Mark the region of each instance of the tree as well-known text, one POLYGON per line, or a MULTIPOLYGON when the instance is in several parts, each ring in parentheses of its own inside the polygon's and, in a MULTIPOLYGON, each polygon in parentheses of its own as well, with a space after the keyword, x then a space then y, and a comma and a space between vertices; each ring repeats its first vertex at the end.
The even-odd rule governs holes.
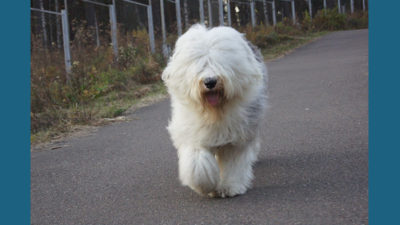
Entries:
MULTIPOLYGON (((48 45, 48 39, 46 25, 45 15, 42 11, 41 14, 41 23, 43 35, 43 44, 46 49, 48 45)), ((43 10, 44 10, 43 0, 39 0, 40 9, 43 10)))
MULTIPOLYGON (((61 48, 61 36, 60 19, 58 15, 56 18, 56 36, 57 48, 61 48)), ((59 0, 55 0, 55 11, 60 12, 59 0)))
POLYGON ((267 6, 267 1, 265 0, 263 0, 263 7, 264 17, 265 25, 269 25, 268 11, 267 6))
POLYGON ((185 28, 186 30, 189 29, 189 17, 188 13, 189 15, 188 9, 188 5, 187 0, 184 0, 184 16, 185 28))

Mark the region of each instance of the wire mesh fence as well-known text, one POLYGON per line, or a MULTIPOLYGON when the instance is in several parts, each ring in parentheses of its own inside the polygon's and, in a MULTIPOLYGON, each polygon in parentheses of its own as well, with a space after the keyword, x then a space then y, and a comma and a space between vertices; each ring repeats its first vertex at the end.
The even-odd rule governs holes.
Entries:
POLYGON ((95 53, 104 52, 111 53, 114 62, 118 62, 121 49, 139 44, 152 54, 161 53, 167 58, 171 52, 172 47, 177 37, 196 23, 202 23, 209 28, 222 25, 235 27, 252 26, 268 26, 275 25, 286 18, 295 24, 302 19, 306 10, 313 17, 318 10, 337 7, 339 12, 345 12, 352 13, 356 11, 366 10, 369 2, 365 0, 134 0, 31 0, 32 11, 31 16, 32 46, 32 52, 40 52, 48 57, 47 63, 55 63, 59 58, 50 56, 53 51, 64 51, 65 64, 67 75, 71 70, 71 64, 84 56, 91 56, 95 53), (63 29, 61 10, 65 10, 66 18, 63 29), (86 54, 82 51, 93 51, 93 54, 86 54), (64 44, 67 36, 69 44, 64 44))

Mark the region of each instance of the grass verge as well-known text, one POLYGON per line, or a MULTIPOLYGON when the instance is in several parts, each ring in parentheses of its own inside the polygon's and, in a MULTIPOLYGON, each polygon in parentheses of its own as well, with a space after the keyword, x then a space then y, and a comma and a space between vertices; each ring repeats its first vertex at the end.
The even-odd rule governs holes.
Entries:
MULTIPOLYGON (((115 61, 110 45, 97 47, 90 44, 90 38, 94 36, 86 27, 79 27, 73 31, 77 34, 71 45, 74 60, 71 78, 68 82, 64 72, 63 52, 56 49, 43 49, 40 37, 31 36, 31 144, 35 145, 62 137, 85 126, 101 125, 113 121, 120 120, 126 111, 167 96, 167 92, 160 78, 161 73, 165 65, 165 60, 158 54, 149 54, 148 33, 144 30, 118 35, 120 44, 118 61, 115 61)), ((288 20, 281 21, 274 27, 260 25, 254 28, 248 26, 236 28, 241 32, 245 33, 248 40, 260 48, 265 60, 269 61, 278 58, 307 43, 333 30, 352 29, 364 28, 368 26, 368 14, 364 13, 350 16, 338 15, 334 9, 325 13, 318 13, 312 22, 308 19, 306 12, 303 20, 300 24, 294 25, 288 20)), ((172 47, 177 37, 170 35, 168 42, 172 47)))
MULTIPOLYGON (((123 115, 128 109, 138 107, 149 102, 155 101, 167 96, 166 88, 160 80, 154 83, 129 86, 123 90, 114 90, 93 100, 86 104, 74 104, 70 107, 51 110, 41 114, 36 115, 38 118, 50 116, 51 117, 59 118, 58 122, 50 126, 46 129, 42 129, 31 134, 31 142, 33 145, 45 142, 62 137, 69 133, 82 129, 82 126, 88 125, 95 126, 102 125, 115 120, 109 119, 123 115)), ((286 54, 290 51, 309 42, 327 32, 318 32, 316 33, 310 33, 299 36, 294 36, 291 38, 268 47, 261 49, 266 60, 271 60, 286 54)))
POLYGON ((289 37, 291 38, 288 40, 283 41, 275 45, 265 48, 261 49, 261 51, 266 61, 270 61, 274 59, 279 58, 290 53, 291 52, 295 49, 313 41, 324 35, 328 33, 327 31, 324 31, 320 32, 310 33, 303 35, 289 37))
MULTIPOLYGON (((155 83, 133 87, 124 91, 113 91, 97 99, 86 105, 76 105, 72 107, 55 110, 48 114, 57 114, 57 117, 63 118, 54 125, 31 134, 31 144, 36 145, 61 138, 73 132, 88 128, 86 126, 95 126, 104 125, 111 122, 126 120, 123 116, 128 110, 133 110, 152 103, 164 98, 168 95, 165 87, 160 80, 155 83)), ((37 116, 41 117, 42 115, 37 116)))

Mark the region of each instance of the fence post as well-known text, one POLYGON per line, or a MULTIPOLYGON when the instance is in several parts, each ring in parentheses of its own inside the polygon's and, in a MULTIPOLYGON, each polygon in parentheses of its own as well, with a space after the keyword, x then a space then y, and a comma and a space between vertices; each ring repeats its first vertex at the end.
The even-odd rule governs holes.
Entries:
MULTIPOLYGON (((67 0, 64 0, 64 8, 66 16, 65 15, 66 19, 66 24, 69 29, 69 25, 68 12, 68 7, 67 0)), ((69 31, 68 29, 68 33, 69 35, 69 31)))
POLYGON ((182 35, 182 31, 181 16, 180 4, 180 0, 175 0, 176 11, 177 23, 178 32, 178 36, 181 36, 182 35))
POLYGON ((68 19, 67 14, 65 10, 61 10, 61 18, 62 24, 63 38, 64 54, 66 73, 66 78, 68 84, 70 82, 71 64, 70 45, 69 34, 68 19))
MULTIPOLYGON (((68 56, 68 67, 66 63, 67 74, 69 70, 70 73, 71 71, 71 58, 70 51, 69 28, 68 10, 68 5, 67 0, 64 0, 64 5, 65 17, 64 21, 65 19, 66 34, 67 42, 68 46, 67 44, 68 50, 67 48, 68 56)), ((67 75, 67 80, 71 79, 70 78, 70 75, 67 75)), ((65 51, 65 46, 64 48, 64 53, 65 51)), ((64 31, 63 32, 64 34, 64 31)), ((67 64, 67 61, 66 62, 67 64)))
POLYGON ((228 26, 231 26, 232 22, 231 21, 231 11, 230 4, 230 0, 227 0, 227 12, 228 26))
POLYGON ((327 7, 326 0, 323 0, 323 5, 325 11, 327 7))
POLYGON ((67 16, 68 14, 68 7, 67 0, 64 0, 64 11, 65 9, 67 16))
POLYGON ((272 9, 273 23, 274 27, 276 24, 276 13, 275 4, 275 0, 273 0, 272 3, 272 9))
POLYGON ((364 12, 366 8, 365 1, 365 0, 363 0, 362 3, 363 10, 364 12))
POLYGON ((95 27, 96 42, 96 46, 97 48, 100 47, 100 43, 99 30, 97 18, 96 13, 94 13, 95 27))
POLYGON ((254 28, 255 26, 255 22, 256 24, 255 19, 254 0, 252 0, 250 3, 251 19, 252 27, 254 28))
POLYGON ((209 23, 209 27, 212 27, 212 11, 211 6, 212 8, 211 1, 212 0, 208 0, 207 4, 208 2, 208 15, 209 23))
POLYGON ((341 1, 339 0, 338 1, 337 5, 338 9, 338 13, 341 13, 341 1))
POLYGON ((296 24, 296 17, 295 4, 294 0, 291 0, 292 15, 293 23, 294 24, 296 24))
POLYGON ((151 53, 155 54, 155 47, 154 30, 153 22, 152 9, 151 0, 149 0, 149 5, 147 6, 148 24, 149 35, 150 43, 150 47, 151 53))
POLYGON ((164 0, 160 0, 160 5, 161 19, 162 37, 162 51, 165 58, 169 56, 169 53, 166 44, 166 26, 165 22, 164 7, 164 0))
POLYGON ((311 22, 312 20, 312 5, 311 0, 308 0, 309 11, 311 22))
POLYGON ((203 24, 204 24, 204 6, 203 2, 204 4, 203 0, 199 0, 199 7, 200 19, 200 23, 203 24))
POLYGON ((351 14, 355 13, 354 12, 354 0, 350 0, 350 4, 351 14))
POLYGON ((109 7, 110 20, 111 30, 111 35, 113 51, 115 59, 116 60, 118 60, 118 51, 117 34, 117 27, 115 11, 115 5, 110 4, 109 7))
POLYGON ((222 0, 218 0, 218 4, 219 16, 219 20, 220 26, 223 26, 224 25, 223 10, 223 4, 222 0))

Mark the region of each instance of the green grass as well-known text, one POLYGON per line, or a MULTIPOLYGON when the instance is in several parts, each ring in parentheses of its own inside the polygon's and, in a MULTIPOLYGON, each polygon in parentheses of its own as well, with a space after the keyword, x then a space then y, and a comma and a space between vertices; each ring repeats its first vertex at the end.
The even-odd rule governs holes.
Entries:
MULTIPOLYGON (((126 110, 141 104, 147 101, 149 102, 167 96, 167 91, 161 80, 148 84, 141 84, 127 85, 98 96, 96 90, 91 100, 87 102, 73 104, 69 107, 63 108, 58 108, 47 112, 42 115, 39 113, 38 117, 57 118, 58 121, 46 128, 37 131, 31 134, 31 143, 34 144, 42 143, 57 138, 74 131, 79 130, 79 127, 87 125, 100 125, 105 123, 109 120, 103 120, 106 118, 113 118, 123 115, 126 110)), ((327 32, 318 32, 316 33, 310 33, 299 36, 294 36, 270 46, 261 49, 266 60, 271 60, 281 56, 298 47, 309 42, 327 32)), ((111 81, 110 82, 118 83, 117 80, 124 76, 118 73, 118 75, 114 75, 106 74, 111 81)), ((91 90, 108 89, 104 83, 108 83, 104 81, 98 83, 96 87, 91 88, 91 90)))
POLYGON ((261 49, 261 51, 263 55, 265 60, 268 61, 278 58, 287 54, 291 52, 291 51, 312 41, 319 37, 324 35, 328 33, 329 32, 324 31, 322 32, 308 33, 303 35, 293 36, 288 36, 288 39, 280 42, 274 45, 261 49))
MULTIPOLYGON (((109 122, 108 118, 114 118, 122 115, 129 109, 144 103, 167 96, 166 88, 160 79, 153 81, 147 84, 136 81, 141 77, 130 77, 138 71, 145 72, 160 73, 160 71, 151 69, 145 70, 146 64, 141 64, 138 66, 129 66, 128 68, 119 70, 111 69, 101 72, 97 72, 95 67, 88 69, 81 67, 76 68, 76 73, 83 79, 76 81, 72 94, 68 94, 52 93, 54 101, 62 102, 61 98, 68 98, 69 103, 62 107, 46 107, 44 111, 37 113, 32 113, 34 116, 34 123, 39 127, 36 131, 31 133, 31 142, 33 145, 45 142, 64 136, 69 133, 78 130, 83 126, 88 126, 99 125, 109 122), (89 75, 92 71, 96 72, 96 79, 89 75), (56 96, 61 99, 56 100, 56 96)), ((286 37, 284 41, 279 41, 262 49, 262 52, 266 60, 270 60, 280 56, 295 48, 304 44, 323 34, 323 32, 305 34, 300 36, 286 37)), ((49 87, 49 91, 55 91, 54 83, 49 87)))
MULTIPOLYGON (((73 70, 71 82, 67 83, 65 78, 63 56, 62 51, 43 49, 40 37, 32 36, 31 67, 31 141, 33 145, 55 139, 66 135, 83 127, 103 124, 114 120, 109 118, 121 117, 129 110, 148 104, 167 96, 167 90, 159 77, 166 63, 159 54, 149 55, 148 35, 145 30, 124 34, 120 34, 119 62, 115 64, 110 46, 102 46, 98 48, 88 45, 86 39, 91 34, 81 35, 82 40, 76 39, 71 44, 74 55, 73 70)), ((327 14, 319 13, 312 22, 307 20, 302 21, 299 25, 293 26, 290 20, 285 19, 274 27, 261 25, 254 28, 248 26, 237 28, 240 32, 245 33, 248 40, 260 48, 265 60, 269 61, 285 55, 297 48, 314 40, 332 30, 363 28, 368 27, 368 13, 355 14, 350 16, 337 15, 336 10, 331 10, 327 14)), ((176 36, 170 35, 170 45, 176 40, 176 36)), ((85 27, 78 27, 79 32, 85 32, 85 27)))
POLYGON ((101 125, 110 122, 109 118, 114 118, 122 115, 130 108, 140 105, 145 105, 163 98, 168 95, 165 87, 161 81, 159 81, 151 84, 141 85, 122 91, 113 91, 96 99, 88 104, 77 105, 67 108, 63 108, 50 112, 54 118, 63 118, 52 126, 38 131, 31 134, 31 144, 37 144, 49 141, 63 136, 69 133, 80 129, 81 127, 86 125, 93 126, 101 125))

